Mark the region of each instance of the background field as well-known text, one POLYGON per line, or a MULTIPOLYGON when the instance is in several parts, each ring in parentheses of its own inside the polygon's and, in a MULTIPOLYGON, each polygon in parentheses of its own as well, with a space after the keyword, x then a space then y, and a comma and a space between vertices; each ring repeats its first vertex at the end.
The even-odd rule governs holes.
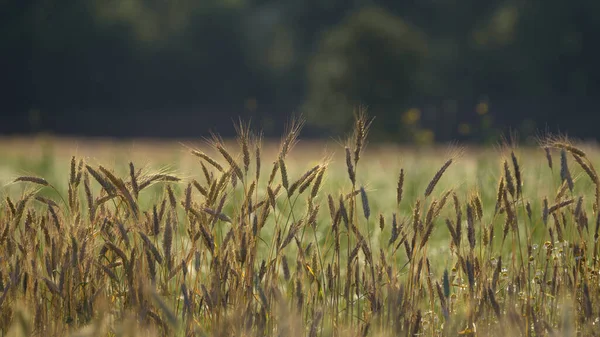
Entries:
MULTIPOLYGON (((198 179, 202 176, 198 158, 190 154, 190 149, 200 149, 212 155, 218 154, 205 140, 160 140, 144 139, 124 140, 84 138, 39 137, 34 138, 0 138, 0 183, 6 188, 13 189, 10 184, 17 176, 31 174, 45 177, 50 181, 56 181, 58 190, 67 188, 61 183, 68 171, 71 157, 84 158, 86 162, 113 168, 126 175, 130 160, 138 167, 147 167, 155 170, 166 169, 177 174, 185 180, 198 179)), ((488 187, 481 192, 487 208, 494 206, 497 190, 488 188, 497 184, 503 172, 503 160, 510 159, 510 151, 500 143, 496 146, 465 146, 455 143, 419 147, 379 143, 367 145, 359 169, 358 184, 364 186, 372 194, 371 201, 381 211, 391 210, 395 203, 398 174, 403 167, 407 176, 405 191, 407 200, 406 209, 423 193, 428 183, 445 161, 457 152, 461 155, 446 173, 436 189, 442 191, 453 189, 464 195, 473 190, 488 187)), ((331 163, 325 182, 327 192, 348 189, 351 185, 347 175, 344 148, 345 142, 341 140, 321 141, 301 140, 289 155, 289 168, 293 176, 299 176, 313 166, 325 160, 331 163)), ((559 157, 555 158, 554 173, 548 166, 544 150, 540 146, 516 146, 515 151, 523 168, 524 193, 533 199, 552 196, 561 183, 559 157)), ((279 140, 264 140, 263 150, 266 165, 276 161, 279 148, 279 140)), ((594 190, 582 176, 586 174, 576 165, 573 172, 578 190, 585 194, 594 190)), ((594 143, 580 145, 593 163, 600 163, 600 154, 594 143)), ((228 148, 239 152, 235 140, 228 140, 228 148)))

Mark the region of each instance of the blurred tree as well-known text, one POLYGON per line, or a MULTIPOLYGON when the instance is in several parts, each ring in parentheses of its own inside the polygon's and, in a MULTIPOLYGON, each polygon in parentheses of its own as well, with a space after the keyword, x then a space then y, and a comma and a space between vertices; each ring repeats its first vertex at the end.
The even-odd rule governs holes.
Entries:
POLYGON ((312 123, 335 130, 336 132, 345 131, 351 122, 353 108, 360 104, 367 105, 371 115, 377 115, 378 131, 396 134, 402 131, 398 114, 405 105, 405 99, 416 92, 412 86, 419 71, 419 67, 427 52, 425 37, 415 28, 407 24, 401 19, 378 7, 365 7, 350 15, 337 26, 323 34, 319 48, 311 62, 308 69, 308 86, 307 99, 303 109, 312 123))

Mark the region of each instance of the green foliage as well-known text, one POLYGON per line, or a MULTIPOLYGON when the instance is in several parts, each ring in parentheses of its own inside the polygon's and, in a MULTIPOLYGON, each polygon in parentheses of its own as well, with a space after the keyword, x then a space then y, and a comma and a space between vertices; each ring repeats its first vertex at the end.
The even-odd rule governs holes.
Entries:
POLYGON ((402 122, 395 117, 404 106, 414 77, 419 73, 419 68, 427 54, 426 37, 415 28, 406 23, 399 17, 376 7, 366 7, 346 17, 343 22, 324 34, 321 40, 320 47, 309 66, 308 75, 309 90, 306 104, 304 108, 311 122, 317 125, 326 126, 338 132, 347 131, 351 121, 348 113, 355 105, 366 104, 371 112, 386 121, 385 125, 377 121, 376 125, 391 134, 403 134, 402 122))
POLYGON ((210 114, 221 129, 228 127, 232 115, 252 115, 260 123, 277 125, 289 111, 304 110, 319 130, 345 132, 351 124, 353 106, 365 104, 380 118, 373 124, 373 135, 379 138, 422 142, 454 139, 489 140, 496 131, 510 125, 529 135, 547 126, 594 137, 597 84, 600 71, 593 45, 600 26, 594 15, 599 6, 594 2, 535 1, 525 5, 513 0, 412 2, 383 0, 368 3, 334 0, 313 2, 248 0, 206 1, 99 0, 77 1, 10 0, 1 2, 0 38, 7 52, 0 55, 2 63, 10 65, 3 74, 8 86, 4 108, 17 124, 1 122, 2 132, 29 132, 50 131, 121 135, 133 134, 196 135, 203 114, 210 114), (422 112, 419 122, 408 126, 402 116, 413 108, 422 112), (164 114, 189 122, 166 127, 164 114), (476 111, 482 101, 490 106, 485 117, 476 111), (582 116, 591 123, 577 123, 582 116), (91 123, 81 124, 82 116, 91 123))

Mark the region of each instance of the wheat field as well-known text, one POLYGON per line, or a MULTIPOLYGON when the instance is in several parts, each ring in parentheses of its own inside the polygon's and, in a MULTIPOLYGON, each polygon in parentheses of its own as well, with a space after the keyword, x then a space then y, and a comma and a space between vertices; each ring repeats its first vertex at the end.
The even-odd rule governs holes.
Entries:
POLYGON ((423 148, 368 144, 369 119, 360 114, 348 139, 326 142, 300 141, 302 122, 289 123, 280 142, 261 139, 259 132, 242 123, 236 125, 238 139, 225 141, 216 136, 205 141, 159 142, 74 141, 48 138, 0 140, 0 181, 2 188, 0 214, 0 336, 524 336, 600 336, 600 291, 598 250, 600 181, 594 167, 600 157, 595 146, 576 144, 563 137, 544 137, 538 147, 521 147, 509 140, 492 149, 452 145, 423 148))

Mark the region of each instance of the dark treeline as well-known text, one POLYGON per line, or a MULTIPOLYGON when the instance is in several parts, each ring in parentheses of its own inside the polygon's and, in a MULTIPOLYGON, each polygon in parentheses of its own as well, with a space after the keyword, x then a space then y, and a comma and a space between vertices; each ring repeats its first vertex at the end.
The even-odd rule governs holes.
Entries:
POLYGON ((523 136, 546 130, 565 132, 581 138, 595 138, 600 120, 600 52, 597 46, 599 1, 521 0, 354 1, 340 0, 275 1, 261 0, 8 0, 0 2, 0 38, 3 87, 0 126, 2 134, 41 132, 82 135, 185 137, 205 135, 210 128, 225 134, 232 131, 231 120, 250 119, 267 133, 276 135, 290 113, 302 113, 309 121, 309 136, 328 136, 347 131, 354 108, 363 103, 374 117, 373 138, 424 142, 458 139, 488 141, 510 127, 523 136))

